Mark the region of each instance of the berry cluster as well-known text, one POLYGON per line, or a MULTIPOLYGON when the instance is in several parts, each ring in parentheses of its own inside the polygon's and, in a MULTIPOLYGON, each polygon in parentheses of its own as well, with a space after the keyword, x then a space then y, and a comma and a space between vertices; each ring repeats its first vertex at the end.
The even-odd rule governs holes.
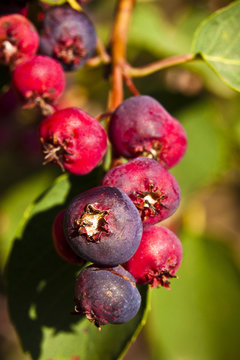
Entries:
POLYGON ((135 152, 130 156, 134 158, 123 164, 111 168, 105 175, 100 186, 82 193, 72 200, 68 207, 57 216, 53 225, 53 235, 56 250, 62 258, 72 263, 78 263, 82 265, 84 261, 91 261, 94 265, 85 268, 77 278, 75 293, 75 311, 85 314, 89 320, 100 326, 109 323, 120 323, 130 320, 138 311, 140 304, 140 296, 135 284, 148 284, 152 287, 161 286, 169 288, 171 278, 174 278, 182 260, 182 248, 181 243, 175 234, 167 228, 154 225, 174 214, 180 202, 180 191, 177 181, 168 171, 169 163, 176 164, 182 157, 186 149, 186 135, 180 123, 175 119, 155 100, 147 96, 137 96, 125 100, 112 114, 109 127, 111 143, 118 155, 126 157, 127 149, 138 148, 143 148, 141 153, 135 152), (157 141, 159 150, 155 153, 155 145, 157 141))
POLYGON ((179 121, 174 118, 152 97, 139 95, 125 99, 110 115, 108 133, 98 121, 79 108, 66 108, 59 111, 55 104, 65 89, 65 71, 71 71, 81 68, 94 54, 97 42, 94 26, 85 13, 77 11, 66 5, 47 8, 44 14, 40 34, 26 17, 18 14, 0 16, 0 62, 9 66, 12 73, 12 84, 24 107, 39 107, 46 116, 41 122, 39 131, 41 145, 44 156, 44 164, 51 162, 60 166, 62 170, 77 175, 89 174, 104 158, 108 143, 108 136, 117 160, 112 162, 112 167, 104 176, 100 186, 84 192, 75 197, 67 207, 58 214, 53 223, 52 233, 57 253, 66 261, 83 266, 89 262, 93 263, 82 270, 76 281, 74 298, 75 312, 83 314, 98 327, 110 323, 116 324, 128 321, 136 315, 141 303, 141 297, 136 284, 147 284, 152 287, 161 286, 168 287, 180 265, 182 256, 182 247, 178 238, 169 229, 155 225, 172 215, 178 207, 180 200, 180 191, 177 181, 167 170, 179 162, 185 153, 187 143, 185 131, 179 121), (119 159, 125 159, 120 165, 115 166, 119 159))

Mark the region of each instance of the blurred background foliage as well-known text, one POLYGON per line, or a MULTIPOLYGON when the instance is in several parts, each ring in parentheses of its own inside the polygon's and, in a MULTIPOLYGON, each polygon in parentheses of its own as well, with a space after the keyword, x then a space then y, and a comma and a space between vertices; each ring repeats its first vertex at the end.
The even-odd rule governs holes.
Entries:
MULTIPOLYGON (((123 359, 154 360, 234 360, 240 358, 239 338, 240 330, 240 220, 240 175, 239 171, 240 157, 240 95, 226 86, 202 61, 168 69, 134 81, 140 92, 154 97, 172 114, 182 122, 188 135, 189 146, 185 159, 171 171, 179 182, 182 192, 182 203, 176 214, 163 223, 178 234, 183 244, 184 256, 178 280, 172 281, 172 290, 156 289, 152 291, 152 307, 146 326, 123 359)), ((22 353, 16 335, 7 315, 4 278, 4 270, 14 234, 28 205, 47 188, 61 171, 50 165, 43 167, 37 132, 40 116, 36 111, 21 109, 9 87, 9 77, 5 68, 0 68, 1 87, 0 108, 0 179, 1 191, 0 214, 0 267, 1 271, 0 300, 0 360, 23 360, 29 358, 22 353)), ((194 32, 199 23, 214 11, 232 2, 225 0, 138 0, 133 16, 128 46, 128 58, 131 65, 140 66, 165 57, 189 52, 194 32)), ((107 69, 103 66, 93 69, 85 67, 77 72, 67 75, 67 88, 59 107, 78 106, 94 116, 105 111, 108 93, 107 69)), ((84 7, 94 22, 100 37, 106 45, 110 37, 115 0, 92 1, 84 7)), ((37 19, 38 6, 33 2, 30 8, 31 17, 37 19)), ((126 97, 130 95, 126 88, 126 97)))

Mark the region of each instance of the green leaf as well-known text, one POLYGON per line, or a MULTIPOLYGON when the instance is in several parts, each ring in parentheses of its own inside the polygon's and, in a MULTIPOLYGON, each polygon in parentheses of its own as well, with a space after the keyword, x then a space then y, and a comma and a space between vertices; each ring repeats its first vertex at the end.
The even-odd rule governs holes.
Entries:
POLYGON ((240 26, 239 17, 240 19, 240 2, 238 1, 216 12, 203 22, 200 25, 196 31, 192 47, 192 51, 197 54, 200 54, 206 62, 219 76, 227 85, 236 90, 240 91, 240 26))
POLYGON ((0 269, 4 270, 4 268, 14 240, 14 236, 17 229, 21 220, 22 216, 28 205, 48 187, 52 182, 54 177, 53 173, 44 170, 28 178, 12 187, 6 192, 5 196, 1 200, 0 211, 2 222, 1 220, 0 237, 0 269))
POLYGON ((218 178, 222 171, 226 166, 226 148, 227 146, 225 137, 216 126, 219 120, 220 116, 218 107, 214 103, 206 101, 202 101, 196 103, 176 115, 176 116, 182 123, 186 131, 188 139, 188 145, 186 154, 178 165, 171 170, 171 171, 178 181, 180 186, 181 190, 183 196, 189 196, 193 191, 214 181, 218 178))
POLYGON ((40 0, 41 2, 51 5, 55 6, 53 5, 61 5, 67 2, 67 0, 40 0))
POLYGON ((99 181, 97 171, 88 176, 76 177, 61 176, 49 190, 44 194, 30 207, 25 215, 25 220, 18 232, 9 259, 7 267, 7 289, 11 319, 19 335, 24 351, 30 353, 32 359, 41 360, 51 359, 56 360, 68 360, 75 357, 83 360, 118 359, 126 349, 144 324, 147 311, 147 291, 146 287, 141 288, 142 298, 142 306, 136 317, 131 321, 122 325, 111 325, 103 326, 101 333, 84 317, 70 314, 74 308, 73 300, 74 286, 76 275, 80 268, 67 263, 60 259, 54 249, 51 234, 51 229, 54 218, 61 209, 65 208, 67 203, 77 194, 96 185, 99 181))
POLYGON ((240 359, 239 337, 240 331, 240 314, 239 310, 240 294, 240 276, 239 269, 235 266, 233 258, 228 248, 224 245, 205 236, 196 237, 186 234, 181 237, 183 241, 183 261, 178 273, 179 279, 171 281, 171 292, 164 289, 157 289, 152 291, 152 309, 147 326, 148 336, 155 360, 176 360, 180 359, 203 360, 240 359))

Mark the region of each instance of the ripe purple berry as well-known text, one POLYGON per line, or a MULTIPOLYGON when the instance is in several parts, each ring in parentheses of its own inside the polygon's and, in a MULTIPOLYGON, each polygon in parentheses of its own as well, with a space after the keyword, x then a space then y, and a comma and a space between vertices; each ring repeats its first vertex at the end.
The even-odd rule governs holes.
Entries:
POLYGON ((118 266, 111 268, 100 268, 93 266, 83 269, 76 281, 74 298, 75 306, 75 311, 85 314, 88 319, 98 327, 109 323, 114 324, 119 324, 124 323, 132 319, 137 313, 140 307, 141 301, 141 296, 136 286, 135 281, 131 274, 125 270, 122 266, 118 266))
POLYGON ((139 247, 137 251, 134 255, 124 266, 134 277, 138 285, 139 284, 151 284, 151 287, 155 287, 160 285, 169 288, 169 279, 173 278, 181 263, 182 257, 182 246, 180 241, 174 233, 165 227, 161 227, 154 225, 156 226, 146 226, 144 229, 142 239, 139 247))
POLYGON ((26 106, 31 107, 38 105, 43 109, 47 107, 47 105, 52 103, 60 97, 64 90, 65 86, 65 76, 61 65, 55 60, 46 56, 37 55, 31 59, 17 66, 13 73, 12 80, 13 86, 19 96, 26 106))
POLYGON ((180 122, 171 116, 162 106, 158 101, 148 96, 136 96, 127 99, 116 109, 111 118, 109 129, 110 140, 119 155, 129 158, 134 158, 138 156, 145 156, 156 160, 166 167, 169 168, 177 164, 183 156, 186 150, 187 143, 186 134, 180 122))
POLYGON ((130 161, 126 164, 120 165, 109 170, 104 177, 102 181, 102 185, 107 186, 115 186, 121 188, 130 198, 138 209, 144 224, 154 224, 172 215, 176 210, 180 201, 180 190, 176 180, 163 166, 154 160, 148 158, 140 157, 130 161))
POLYGON ((80 68, 85 63, 87 59, 93 55, 96 47, 96 32, 93 24, 84 12, 77 11, 68 6, 62 5, 64 6, 51 7, 46 13, 44 17, 41 39, 40 51, 44 54, 55 58, 62 63, 65 70, 74 70, 80 68))
POLYGON ((64 229, 67 240, 74 251, 78 256, 100 265, 113 266, 123 263, 130 259, 136 251, 140 243, 142 234, 142 226, 141 219, 136 208, 126 194, 120 189, 113 187, 97 187, 82 193, 72 200, 66 211, 64 229))
POLYGON ((12 68, 21 63, 32 58, 37 51, 39 44, 39 37, 37 31, 32 23, 27 19, 23 16, 18 14, 13 14, 0 17, 0 62, 5 65, 10 65, 12 68))
POLYGON ((107 145, 107 136, 103 127, 93 118, 82 110, 75 108, 69 108, 57 111, 51 116, 43 120, 40 126, 40 137, 45 157, 45 163, 50 162, 54 162, 61 166, 61 168, 66 170, 74 174, 81 175, 89 173, 102 159, 106 151, 107 145))

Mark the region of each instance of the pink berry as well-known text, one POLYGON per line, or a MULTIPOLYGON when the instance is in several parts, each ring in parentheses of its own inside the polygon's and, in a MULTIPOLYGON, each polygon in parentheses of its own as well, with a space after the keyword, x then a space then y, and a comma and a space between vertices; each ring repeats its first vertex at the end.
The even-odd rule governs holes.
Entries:
POLYGON ((102 181, 102 185, 107 186, 114 186, 122 189, 131 199, 138 209, 144 224, 154 224, 172 215, 176 210, 180 201, 180 190, 176 180, 163 166, 153 159, 140 157, 135 159, 134 159, 125 164, 117 166, 107 172, 102 181))
POLYGON ((69 108, 57 111, 51 116, 43 120, 40 126, 40 137, 45 157, 45 163, 54 162, 58 164, 62 169, 78 175, 86 174, 93 170, 102 159, 106 151, 107 145, 107 137, 106 132, 102 126, 92 117, 83 111, 77 108, 69 108))
POLYGON ((54 222, 52 228, 52 235, 55 249, 59 256, 64 260, 72 264, 84 265, 85 261, 77 256, 73 251, 69 245, 67 241, 65 236, 63 227, 64 225, 64 220, 65 210, 60 211, 54 220, 54 222))
POLYGON ((31 22, 23 16, 18 14, 13 14, 0 17, 0 62, 6 65, 13 67, 23 62, 32 58, 36 54, 39 44, 39 37, 37 32, 35 28, 31 22))
POLYGON ((111 118, 109 130, 110 139, 118 154, 127 158, 134 158, 138 156, 145 156, 156 160, 166 167, 169 168, 177 164, 181 159, 186 151, 187 141, 186 134, 180 122, 171 116, 162 106, 158 101, 148 96, 136 96, 127 99, 116 109, 111 118))
POLYGON ((160 285, 169 288, 169 279, 173 278, 181 263, 182 257, 182 246, 180 241, 174 233, 165 227, 154 226, 150 225, 145 227, 139 248, 132 258, 125 264, 125 268, 132 274, 135 279, 137 284, 150 284, 152 288, 160 285))
POLYGON ((45 56, 37 55, 31 59, 17 66, 13 72, 12 81, 14 88, 27 107, 32 107, 38 105, 43 109, 47 109, 47 106, 57 100, 63 92, 65 87, 65 77, 64 72, 60 64, 55 60, 45 56))

